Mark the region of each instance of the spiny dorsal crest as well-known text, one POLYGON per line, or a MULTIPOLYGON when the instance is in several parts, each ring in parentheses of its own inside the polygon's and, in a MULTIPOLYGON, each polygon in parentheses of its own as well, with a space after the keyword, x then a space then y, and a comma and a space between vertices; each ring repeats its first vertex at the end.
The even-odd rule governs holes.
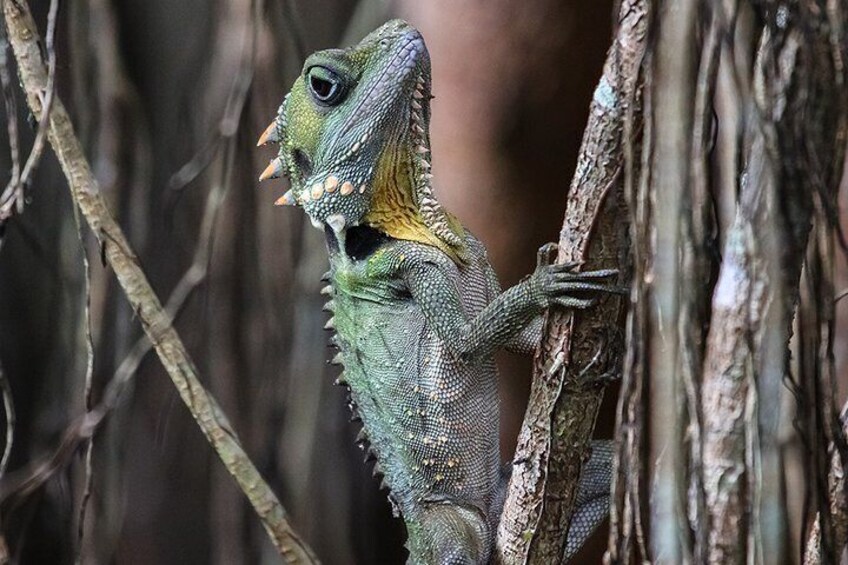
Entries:
POLYGON ((428 95, 426 85, 423 78, 419 76, 411 103, 411 128, 415 159, 417 184, 415 191, 416 205, 425 224, 438 237, 453 247, 461 247, 463 243, 461 238, 450 226, 447 215, 433 193, 432 182, 433 176, 431 172, 429 132, 423 116, 424 108, 423 103, 428 95))

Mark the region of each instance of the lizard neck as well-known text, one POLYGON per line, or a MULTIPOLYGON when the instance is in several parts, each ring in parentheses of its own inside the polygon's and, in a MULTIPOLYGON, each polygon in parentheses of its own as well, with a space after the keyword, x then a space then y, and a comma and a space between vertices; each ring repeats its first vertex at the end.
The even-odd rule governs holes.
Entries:
MULTIPOLYGON (((363 219, 366 224, 379 230, 396 239, 414 241, 439 248, 459 264, 463 264, 462 251, 436 235, 426 223, 416 202, 416 184, 422 182, 429 182, 429 178, 422 180, 422 173, 416 170, 414 152, 403 145, 398 150, 385 150, 379 159, 373 181, 374 191, 368 212, 363 219)), ((452 223, 451 228, 462 234, 462 228, 456 219, 448 215, 448 220, 452 223)))

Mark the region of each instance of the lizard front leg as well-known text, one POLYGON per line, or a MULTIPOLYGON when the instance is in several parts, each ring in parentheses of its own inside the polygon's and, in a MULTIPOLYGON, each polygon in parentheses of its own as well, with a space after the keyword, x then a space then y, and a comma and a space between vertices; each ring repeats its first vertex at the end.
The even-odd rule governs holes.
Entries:
POLYGON ((461 361, 469 362, 508 344, 539 316, 544 309, 552 305, 576 308, 585 308, 594 305, 597 299, 586 296, 598 292, 617 292, 605 280, 617 274, 617 270, 604 270, 582 273, 573 272, 575 264, 549 265, 547 260, 551 246, 545 246, 540 251, 536 270, 527 279, 499 294, 480 312, 471 319, 467 318, 462 308, 456 278, 441 261, 424 258, 407 261, 402 271, 403 278, 412 296, 418 304, 425 319, 449 350, 461 361))
MULTIPOLYGON (((508 339, 504 345, 504 349, 512 353, 528 355, 532 355, 542 338, 543 326, 544 319, 541 313, 531 319, 526 326, 517 333, 508 339)), ((502 288, 496 273, 487 260, 485 262, 488 296, 493 299, 502 293, 502 288)))
POLYGON ((544 319, 543 315, 539 314, 532 319, 527 325, 504 344, 504 349, 512 353, 516 353, 526 355, 533 355, 542 338, 544 319))

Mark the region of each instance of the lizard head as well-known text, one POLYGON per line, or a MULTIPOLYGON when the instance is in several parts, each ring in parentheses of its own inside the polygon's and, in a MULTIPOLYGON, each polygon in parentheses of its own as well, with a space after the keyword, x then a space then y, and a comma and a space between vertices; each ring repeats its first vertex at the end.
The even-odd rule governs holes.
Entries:
POLYGON ((280 143, 279 152, 259 180, 288 175, 292 188, 276 203, 302 206, 316 227, 323 229, 328 226, 338 234, 351 227, 366 224, 398 239, 412 240, 437 246, 458 261, 462 260, 464 249, 462 227, 441 206, 433 195, 429 135, 431 75, 429 54, 420 32, 405 22, 394 19, 373 32, 352 48, 320 51, 308 57, 301 73, 281 105, 276 118, 260 139, 260 145, 272 141, 280 143))

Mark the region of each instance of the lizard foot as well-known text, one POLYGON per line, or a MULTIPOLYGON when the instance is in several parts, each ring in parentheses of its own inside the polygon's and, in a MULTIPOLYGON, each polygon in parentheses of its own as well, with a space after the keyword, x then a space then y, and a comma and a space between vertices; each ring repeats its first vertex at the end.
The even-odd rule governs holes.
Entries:
POLYGON ((555 305, 578 309, 585 309, 597 304, 598 298, 586 295, 599 293, 628 294, 628 289, 608 283, 608 279, 618 276, 618 269, 605 269, 583 272, 576 272, 583 262, 569 262, 561 264, 554 264, 555 253, 558 247, 555 243, 548 243, 541 247, 537 254, 537 267, 531 278, 536 296, 543 301, 545 306, 555 305))

